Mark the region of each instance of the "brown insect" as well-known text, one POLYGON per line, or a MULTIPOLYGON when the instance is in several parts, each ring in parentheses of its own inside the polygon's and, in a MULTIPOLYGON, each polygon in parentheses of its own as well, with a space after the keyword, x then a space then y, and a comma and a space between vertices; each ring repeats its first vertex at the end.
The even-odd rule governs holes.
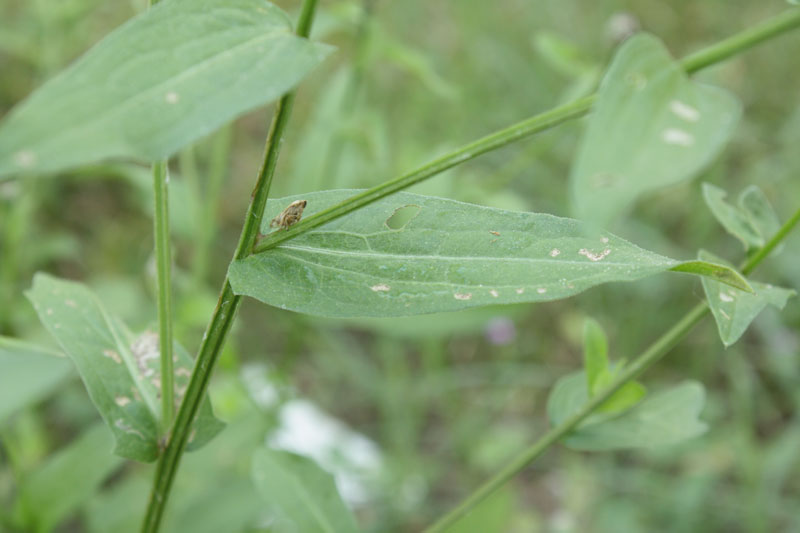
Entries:
POLYGON ((287 207, 277 216, 271 220, 270 227, 279 227, 279 229, 287 229, 292 225, 296 223, 301 219, 303 211, 307 204, 307 200, 298 200, 293 202, 287 207))

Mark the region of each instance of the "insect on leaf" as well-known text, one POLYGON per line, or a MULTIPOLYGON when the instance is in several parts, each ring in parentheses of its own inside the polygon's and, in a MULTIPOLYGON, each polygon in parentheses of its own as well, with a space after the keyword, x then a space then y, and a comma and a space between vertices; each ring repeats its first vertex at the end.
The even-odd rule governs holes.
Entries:
MULTIPOLYGON (((289 240, 275 248, 232 263, 228 274, 234 291, 282 308, 326 317, 387 317, 417 315, 496 304, 551 301, 572 296, 600 284, 617 281, 634 281, 653 274, 681 268, 747 287, 746 281, 728 267, 693 261, 687 264, 645 250, 607 232, 598 232, 580 221, 543 214, 507 211, 450 200, 402 192, 395 194, 289 240), (416 208, 399 230, 386 225, 400 209, 409 206, 416 208)), ((304 194, 307 217, 348 198, 359 191, 339 190, 304 194)), ((283 211, 296 197, 268 201, 265 221, 283 211)), ((270 231, 266 222, 261 233, 270 231)))

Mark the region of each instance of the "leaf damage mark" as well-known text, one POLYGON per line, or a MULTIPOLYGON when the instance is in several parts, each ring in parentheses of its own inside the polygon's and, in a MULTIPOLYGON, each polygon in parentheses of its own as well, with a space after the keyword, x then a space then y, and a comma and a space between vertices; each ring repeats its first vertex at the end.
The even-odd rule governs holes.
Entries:
POLYGON ((607 248, 602 251, 603 252, 598 253, 594 253, 585 248, 579 249, 579 255, 582 255, 595 262, 599 261, 603 259, 611 253, 611 249, 607 248))
POLYGON ((456 300, 460 300, 464 301, 469 300, 473 297, 471 293, 454 293, 453 295, 456 300))
POLYGON ((376 284, 371 287, 371 290, 375 292, 386 292, 390 290, 390 286, 389 286, 385 284, 376 284))
POLYGON ((418 215, 421 210, 421 206, 414 204, 409 204, 396 208, 393 212, 384 222, 385 226, 391 230, 402 230, 418 215))

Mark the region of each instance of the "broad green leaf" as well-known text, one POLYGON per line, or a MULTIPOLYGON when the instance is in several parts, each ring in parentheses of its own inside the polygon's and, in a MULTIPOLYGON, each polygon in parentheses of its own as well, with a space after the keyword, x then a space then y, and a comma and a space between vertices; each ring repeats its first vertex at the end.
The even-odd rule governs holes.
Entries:
POLYGON ((608 373, 609 362, 608 357, 607 338, 602 328, 598 322, 592 319, 587 319, 584 323, 583 337, 584 359, 584 369, 586 373, 587 381, 587 390, 590 395, 594 394, 598 389, 596 385, 602 373, 608 373))
MULTIPOLYGON (((651 447, 678 443, 703 433, 708 426, 697 418, 704 404, 705 391, 699 383, 687 381, 675 387, 649 396, 632 408, 615 417, 592 414, 562 441, 572 449, 589 450, 606 450, 626 448, 651 447)), ((559 379, 548 399, 547 412, 552 425, 558 425, 581 409, 588 400, 584 372, 576 372, 559 379)))
POLYGON ((720 151, 730 136, 740 114, 740 106, 737 100, 726 91, 690 81, 659 40, 649 34, 638 34, 624 42, 615 56, 603 81, 570 177, 573 211, 577 217, 604 226, 624 212, 642 195, 690 178, 707 165, 720 151))
MULTIPOLYGON (((161 411, 159 402, 160 368, 157 335, 148 331, 135 338, 118 319, 108 314, 90 291, 81 284, 62 280, 40 273, 35 276, 33 286, 26 294, 33 304, 41 321, 73 361, 89 393, 90 397, 116 439, 114 452, 121 456, 141 461, 152 461, 158 456, 157 431, 161 411)), ((207 398, 201 406, 188 447, 193 450, 208 441, 223 427, 213 416, 207 398)), ((180 401, 187 385, 193 362, 184 349, 175 344, 175 383, 176 403, 180 401)))
POLYGON ((288 18, 280 9, 263 0, 165 0, 115 30, 66 70, 46 83, 12 111, 0 125, 0 176, 21 172, 50 172, 110 157, 130 157, 150 161, 163 159, 246 111, 271 101, 293 87, 330 52, 330 47, 293 36, 288 18))
POLYGON ((343 533, 359 531, 353 515, 340 498, 332 476, 323 470, 309 459, 292 453, 261 448, 255 451, 253 458, 252 477, 257 489, 267 504, 273 507, 275 511, 294 526, 296 531, 309 532, 343 533))
POLYGON ((7 337, 0 337, 0 423, 17 411, 44 398, 51 393, 68 378, 73 375, 72 364, 60 353, 7 337))
MULTIPOLYGON (((737 341, 755 318, 767 305, 771 305, 782 310, 788 299, 796 294, 794 290, 777 287, 767 284, 756 282, 751 282, 754 292, 750 293, 704 278, 703 285, 708 303, 716 321, 720 337, 726 347, 731 345, 737 341)), ((700 250, 699 257, 704 260, 719 262, 724 262, 707 251, 700 250)))
MULTIPOLYGON (((579 221, 542 214, 506 211, 444 199, 399 192, 297 237, 269 251, 234 262, 228 273, 234 291, 282 308, 326 317, 386 317, 433 313, 496 304, 548 301, 569 297, 597 285, 615 281, 631 281, 671 269, 677 270, 685 264, 647 251, 607 232, 597 232, 579 221), (391 229, 385 224, 397 210, 410 205, 419 212, 399 229, 391 229)), ((295 199, 307 199, 306 217, 344 200, 359 191, 337 190, 268 201, 262 232, 269 232, 268 222, 295 199)), ((727 267, 705 265, 704 275, 715 275, 715 279, 734 280, 738 276, 727 267)))
POLYGON ((104 480, 122 464, 122 459, 111 453, 113 440, 107 428, 101 424, 97 424, 85 432, 65 448, 53 456, 21 483, 18 504, 20 513, 26 523, 30 525, 32 531, 51 531, 55 525, 77 510, 80 505, 89 500, 104 480))

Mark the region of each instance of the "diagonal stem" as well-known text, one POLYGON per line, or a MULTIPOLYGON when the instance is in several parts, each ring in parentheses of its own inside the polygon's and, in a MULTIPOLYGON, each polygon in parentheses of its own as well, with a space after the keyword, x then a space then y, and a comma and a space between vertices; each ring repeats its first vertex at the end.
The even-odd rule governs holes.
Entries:
MULTIPOLYGON (((234 319, 241 297, 234 294, 226 277, 217 305, 206 332, 184 397, 177 414, 170 437, 158 461, 146 515, 141 529, 143 533, 154 533, 158 530, 179 463, 189 438, 191 426, 209 382, 212 370, 221 350, 234 319)), ((295 94, 292 90, 278 101, 266 143, 265 154, 233 259, 240 259, 248 256, 257 238, 279 154, 282 137, 292 109, 295 94)), ((318 0, 304 0, 296 34, 302 37, 308 37, 318 0)))
MULTIPOLYGON (((275 247, 279 244, 394 193, 409 187, 474 158, 565 122, 583 116, 589 112, 597 97, 595 93, 537 115, 495 132, 446 154, 411 172, 368 189, 324 210, 307 217, 286 230, 271 233, 256 245, 253 253, 260 253, 275 247)), ((783 13, 704 49, 680 61, 687 74, 694 73, 763 42, 800 26, 800 9, 790 9, 783 13)))
MULTIPOLYGON (((466 498, 456 507, 427 529, 425 533, 438 533, 446 530, 492 493, 503 485, 538 458, 551 446, 567 435, 625 384, 635 379, 663 357, 710 312, 706 302, 700 302, 635 359, 630 365, 605 388, 589 399, 582 408, 560 424, 549 431, 466 498)), ((744 273, 751 273, 800 221, 800 208, 762 248, 740 267, 744 273)))

